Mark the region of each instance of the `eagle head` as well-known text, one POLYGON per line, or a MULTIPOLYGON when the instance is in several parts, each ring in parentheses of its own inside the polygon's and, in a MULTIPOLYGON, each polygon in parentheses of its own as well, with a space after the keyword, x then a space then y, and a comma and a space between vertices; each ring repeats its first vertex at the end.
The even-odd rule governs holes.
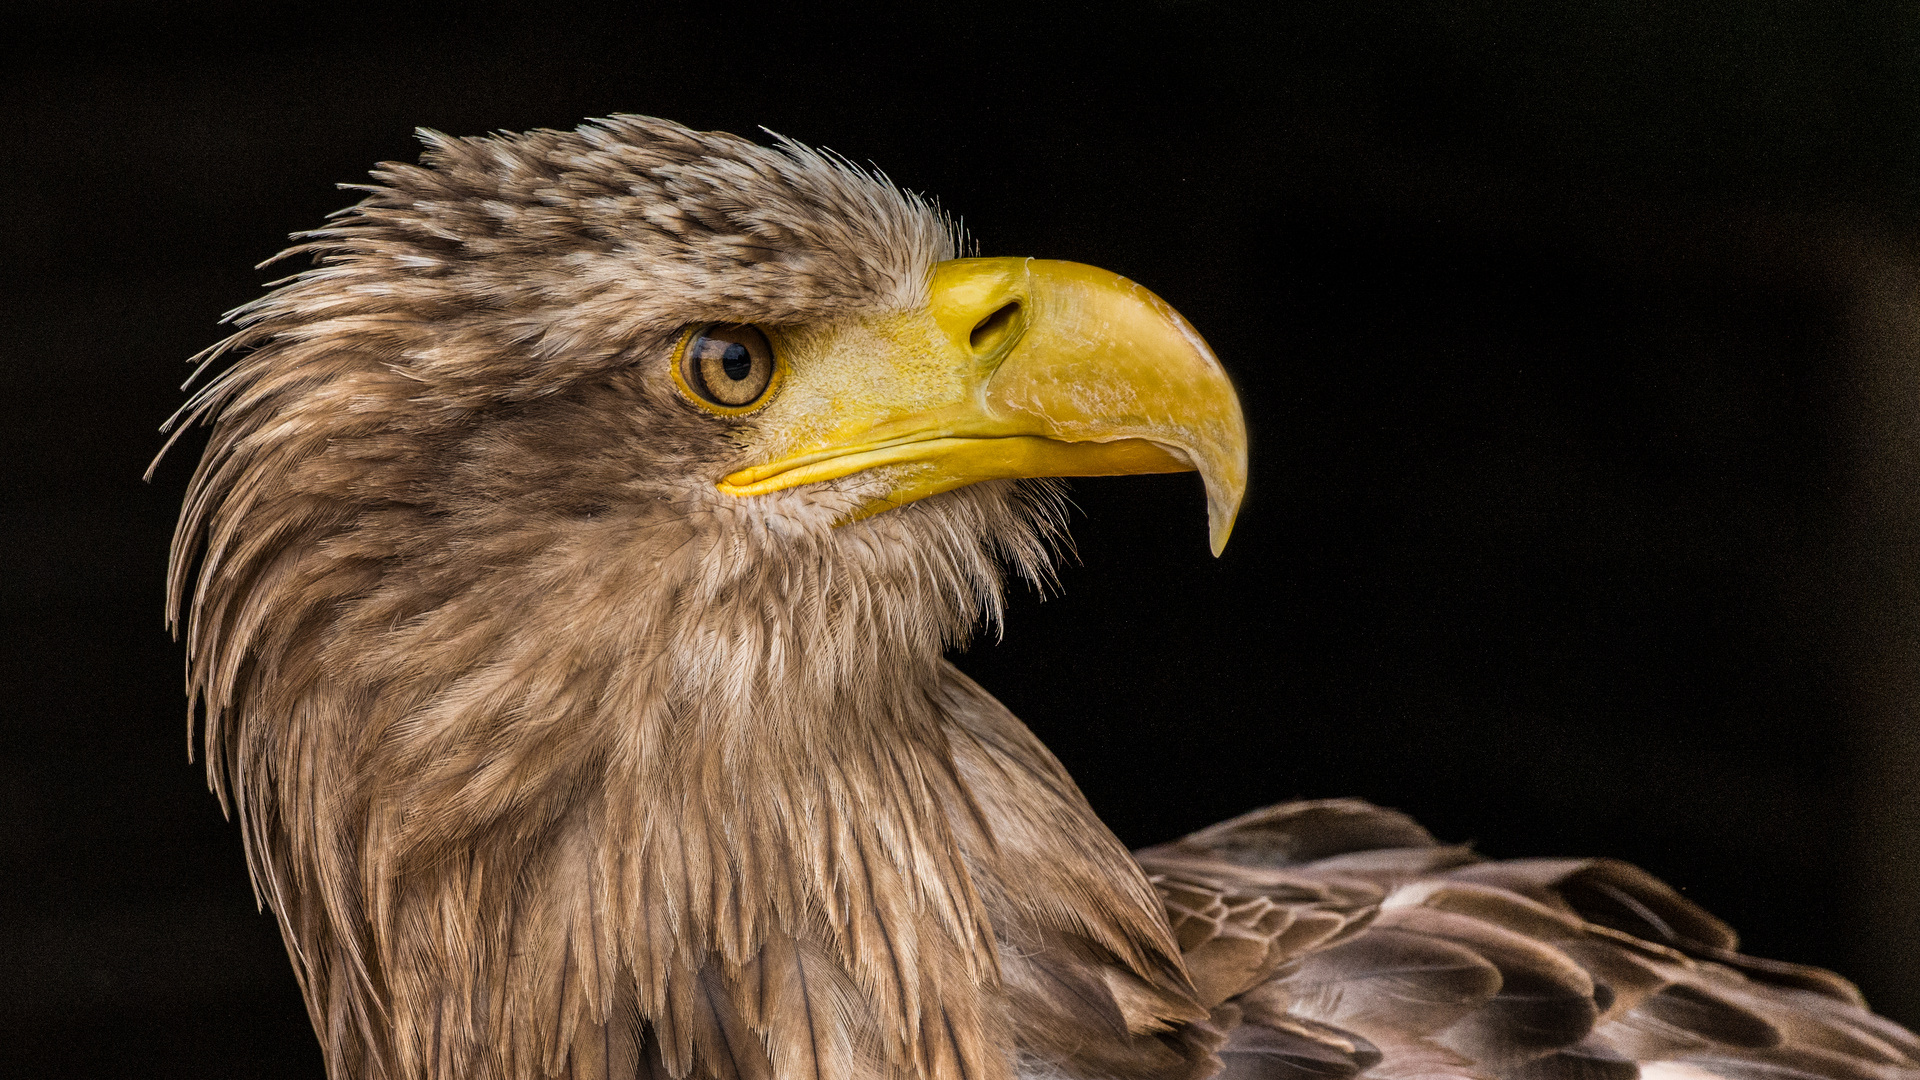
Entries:
POLYGON ((1026 730, 940 658, 999 603, 1002 567, 1043 576, 1059 517, 1045 477, 1200 470, 1217 552, 1245 485, 1245 429, 1231 386, 1205 343, 1173 309, 1125 278, 1075 263, 959 256, 957 231, 937 209, 876 175, 786 140, 773 147, 646 118, 616 117, 572 131, 426 140, 422 163, 382 165, 358 204, 296 240, 315 265, 234 314, 238 330, 209 356, 239 355, 183 412, 214 427, 176 534, 172 583, 213 784, 238 810, 258 891, 278 918, 335 1075, 586 1075, 645 1059, 675 1075, 750 1075, 760 1060, 782 1074, 996 1076, 1028 1038, 1006 1034, 1037 942, 1068 958, 1048 977, 1088 985, 1126 1038, 1162 1038, 1194 1017, 1190 989, 1145 880, 1026 730), (798 1001, 824 992, 837 1020, 825 1036, 798 1001), (1092 898, 1069 918, 1040 888, 1092 898))

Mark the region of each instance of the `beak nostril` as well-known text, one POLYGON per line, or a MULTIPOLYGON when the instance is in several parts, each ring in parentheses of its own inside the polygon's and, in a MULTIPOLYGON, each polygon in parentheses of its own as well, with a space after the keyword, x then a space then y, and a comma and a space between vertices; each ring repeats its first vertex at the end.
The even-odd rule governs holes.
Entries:
POLYGON ((970 346, 977 355, 991 352, 1001 345, 1016 328, 1021 304, 1017 301, 1009 301, 981 320, 972 330, 969 337, 970 346))

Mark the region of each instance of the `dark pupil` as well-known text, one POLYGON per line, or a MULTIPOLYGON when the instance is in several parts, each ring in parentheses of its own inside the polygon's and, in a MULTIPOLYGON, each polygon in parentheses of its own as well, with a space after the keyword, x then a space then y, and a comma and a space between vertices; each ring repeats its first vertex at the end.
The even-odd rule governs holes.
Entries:
POLYGON ((752 358, 747 348, 739 343, 728 343, 721 358, 723 371, 729 379, 737 381, 746 378, 752 370, 752 358))

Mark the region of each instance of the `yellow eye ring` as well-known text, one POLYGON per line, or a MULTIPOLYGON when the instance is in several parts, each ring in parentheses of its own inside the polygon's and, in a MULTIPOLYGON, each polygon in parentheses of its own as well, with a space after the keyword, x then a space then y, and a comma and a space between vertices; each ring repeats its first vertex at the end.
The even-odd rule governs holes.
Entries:
POLYGON ((670 369, 674 383, 684 397, 704 410, 720 416, 742 415, 756 410, 770 401, 785 374, 786 366, 763 331, 749 324, 714 323, 689 326, 674 349, 670 369))

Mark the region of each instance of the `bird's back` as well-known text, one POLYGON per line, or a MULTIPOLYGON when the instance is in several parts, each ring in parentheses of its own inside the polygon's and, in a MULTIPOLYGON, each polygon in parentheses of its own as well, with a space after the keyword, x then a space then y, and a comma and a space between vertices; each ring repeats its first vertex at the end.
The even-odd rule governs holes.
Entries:
POLYGON ((1191 975, 1225 1042, 1217 1048, 1227 1078, 1485 1078, 1489 1080, 1799 1080, 1812 1077, 1875 1080, 1920 1076, 1920 1038, 1868 1010, 1852 984, 1828 971, 1741 955, 1733 930, 1642 870, 1606 859, 1488 861, 1462 847, 1444 846, 1404 815, 1354 801, 1319 801, 1271 806, 1137 854, 1163 899, 1191 975))

